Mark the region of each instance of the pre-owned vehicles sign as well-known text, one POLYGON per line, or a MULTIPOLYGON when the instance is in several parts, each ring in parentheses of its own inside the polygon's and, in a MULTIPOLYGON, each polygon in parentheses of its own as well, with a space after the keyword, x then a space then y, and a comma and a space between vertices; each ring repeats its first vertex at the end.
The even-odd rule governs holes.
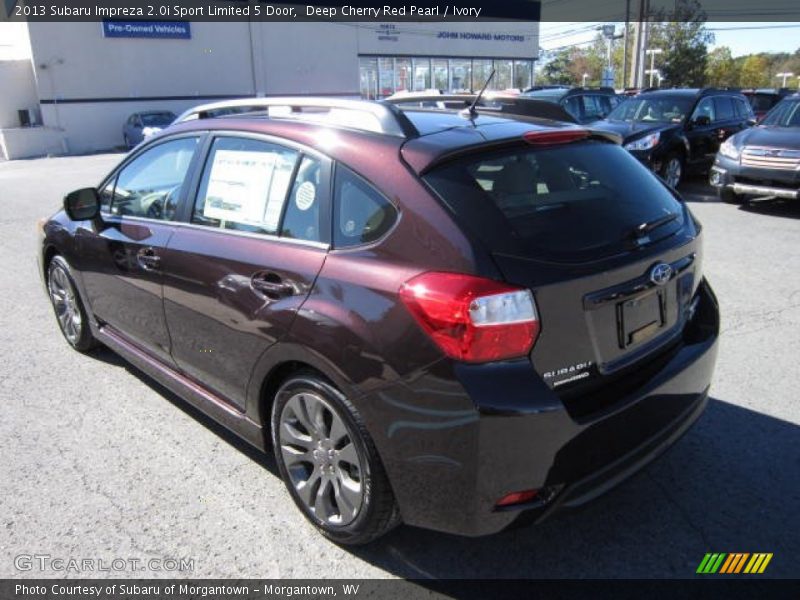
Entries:
POLYGON ((134 21, 104 20, 102 24, 104 37, 111 38, 152 38, 185 39, 191 39, 191 27, 189 22, 171 21, 134 21))

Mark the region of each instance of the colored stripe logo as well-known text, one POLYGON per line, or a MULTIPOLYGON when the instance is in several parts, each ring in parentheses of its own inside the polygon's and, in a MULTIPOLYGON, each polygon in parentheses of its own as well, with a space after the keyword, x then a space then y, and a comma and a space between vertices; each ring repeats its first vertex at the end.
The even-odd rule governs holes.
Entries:
POLYGON ((762 574, 766 569, 773 556, 773 553, 706 553, 696 571, 697 574, 762 574))

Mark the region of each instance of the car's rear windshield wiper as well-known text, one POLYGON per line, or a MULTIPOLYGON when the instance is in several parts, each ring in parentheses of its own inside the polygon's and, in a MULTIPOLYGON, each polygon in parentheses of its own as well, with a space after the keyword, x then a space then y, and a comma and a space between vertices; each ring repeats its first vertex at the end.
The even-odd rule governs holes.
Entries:
POLYGON ((658 228, 679 218, 680 213, 670 213, 662 217, 641 224, 637 226, 630 232, 629 236, 633 238, 640 238, 646 235, 650 232, 658 228))

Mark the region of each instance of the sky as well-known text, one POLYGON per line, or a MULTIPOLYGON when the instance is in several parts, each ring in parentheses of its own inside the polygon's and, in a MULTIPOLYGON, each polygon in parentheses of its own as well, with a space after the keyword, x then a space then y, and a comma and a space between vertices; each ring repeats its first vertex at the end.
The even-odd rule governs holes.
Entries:
MULTIPOLYGON (((715 41, 712 47, 727 46, 731 49, 733 57, 756 52, 793 52, 800 48, 800 23, 774 22, 710 22, 706 25, 715 35, 715 41)), ((600 23, 578 23, 542 22, 540 28, 541 46, 546 49, 552 49, 562 46, 593 40, 596 34, 595 28, 600 23)), ((621 24, 617 29, 621 31, 621 24)))

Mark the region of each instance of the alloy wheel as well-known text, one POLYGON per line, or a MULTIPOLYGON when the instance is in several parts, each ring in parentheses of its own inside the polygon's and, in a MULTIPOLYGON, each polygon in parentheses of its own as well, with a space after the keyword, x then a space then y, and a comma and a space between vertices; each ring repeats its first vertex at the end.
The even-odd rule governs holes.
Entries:
POLYGON ((674 188, 676 188, 680 181, 682 173, 682 167, 680 159, 676 157, 672 157, 668 162, 665 169, 665 174, 664 178, 668 185, 674 188))
POLYGON ((73 346, 77 344, 81 336, 83 323, 74 288, 65 271, 59 266, 55 266, 51 269, 48 284, 49 293, 61 330, 67 339, 73 346))
POLYGON ((304 391, 296 394, 288 400, 280 415, 279 436, 281 456, 295 492, 308 511, 325 524, 335 526, 346 526, 356 519, 364 503, 365 487, 364 460, 341 416, 320 396, 311 392, 304 391))

